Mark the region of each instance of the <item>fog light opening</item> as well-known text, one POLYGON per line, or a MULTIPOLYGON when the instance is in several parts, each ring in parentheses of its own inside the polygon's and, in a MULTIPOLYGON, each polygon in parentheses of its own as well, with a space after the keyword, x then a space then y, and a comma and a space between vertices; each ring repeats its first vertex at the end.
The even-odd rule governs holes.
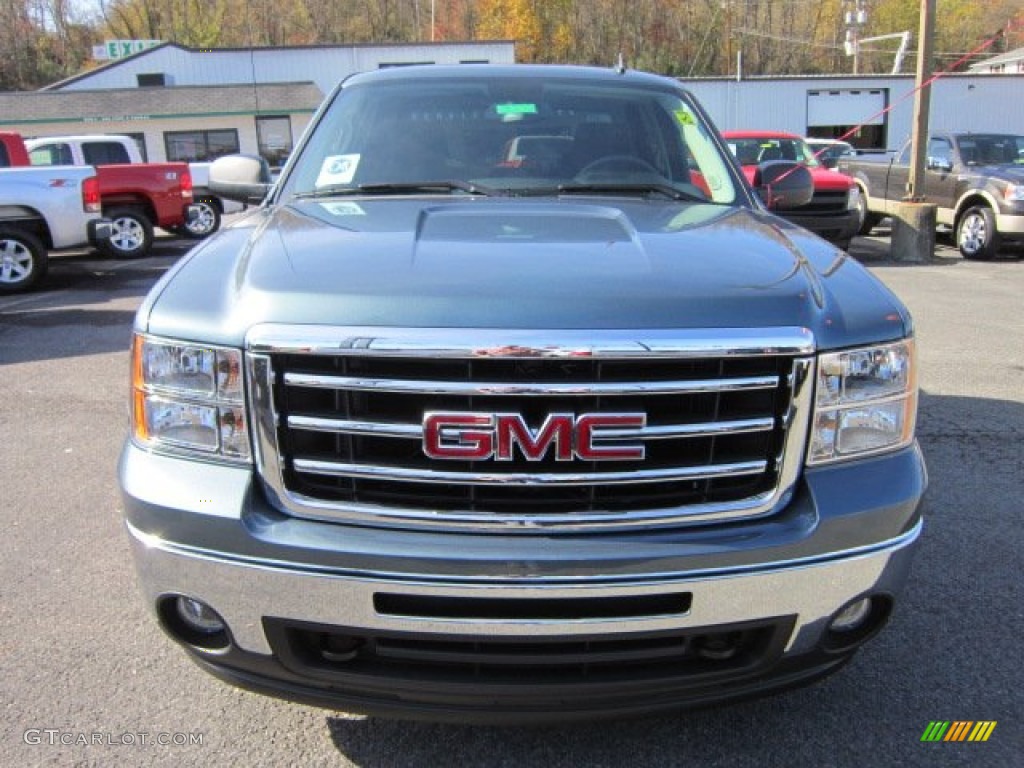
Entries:
POLYGON ((726 633, 711 634, 697 638, 695 650, 698 656, 705 659, 717 661, 729 660, 737 654, 742 640, 742 632, 728 632, 726 633))
POLYGON ((186 625, 200 633, 207 634, 214 634, 222 631, 227 627, 218 614, 211 608, 201 601, 180 595, 175 602, 177 612, 186 625))
POLYGON ((162 601, 157 609, 165 629, 178 641, 203 650, 224 650, 230 645, 227 625, 223 619, 211 606, 195 598, 183 595, 172 595, 162 601))
POLYGON ((863 598, 852 603, 842 610, 834 617, 829 626, 830 631, 838 633, 845 633, 854 631, 864 623, 871 611, 871 599, 863 598))
POLYGON ((885 595, 872 595, 858 598, 848 603, 835 613, 829 623, 823 639, 823 646, 827 651, 840 652, 849 650, 865 642, 876 634, 885 624, 890 616, 892 605, 892 599, 885 595))
POLYGON ((324 660, 335 663, 344 663, 354 660, 365 642, 360 638, 344 635, 326 635, 321 636, 321 644, 320 653, 324 660))

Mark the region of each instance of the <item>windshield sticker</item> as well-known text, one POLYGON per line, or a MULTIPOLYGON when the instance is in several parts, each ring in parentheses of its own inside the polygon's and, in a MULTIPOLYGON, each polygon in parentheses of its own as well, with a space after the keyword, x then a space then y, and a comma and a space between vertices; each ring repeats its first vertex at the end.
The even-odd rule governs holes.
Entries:
POLYGON ((362 216, 366 215, 365 211, 361 206, 354 202, 330 202, 319 204, 328 214, 339 217, 346 216, 362 216))
POLYGON ((683 126, 690 126, 695 125, 695 121, 693 115, 685 109, 674 110, 675 119, 683 126))
POLYGON ((357 154, 346 154, 329 156, 325 158, 315 183, 316 188, 338 185, 350 184, 354 178, 361 156, 357 154))
POLYGON ((506 116, 511 115, 538 114, 538 110, 537 105, 532 103, 508 103, 506 104, 499 104, 495 105, 495 109, 498 115, 506 116))

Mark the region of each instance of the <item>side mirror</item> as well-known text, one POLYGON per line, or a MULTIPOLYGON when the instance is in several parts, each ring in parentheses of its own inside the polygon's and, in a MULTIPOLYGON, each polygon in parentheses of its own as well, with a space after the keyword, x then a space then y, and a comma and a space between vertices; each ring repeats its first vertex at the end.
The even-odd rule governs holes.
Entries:
POLYGON ((812 200, 814 192, 813 179, 810 171, 800 163, 782 160, 783 161, 768 161, 757 165, 752 184, 770 210, 786 210, 804 206, 812 200))
POLYGON ((265 198, 271 186, 271 178, 269 165, 262 157, 250 155, 234 154, 219 158, 212 163, 209 170, 209 189, 214 195, 239 202, 258 204, 265 198))
POLYGON ((947 173, 952 171, 953 166, 952 162, 948 158, 934 157, 928 157, 926 163, 927 170, 933 170, 947 173))

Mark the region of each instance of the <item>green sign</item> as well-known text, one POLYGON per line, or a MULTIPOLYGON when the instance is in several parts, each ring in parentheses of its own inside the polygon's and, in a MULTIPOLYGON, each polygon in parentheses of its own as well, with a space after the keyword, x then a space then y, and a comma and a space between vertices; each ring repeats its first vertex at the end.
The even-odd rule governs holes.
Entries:
POLYGON ((163 41, 157 40, 110 40, 105 42, 104 46, 107 59, 116 59, 126 57, 143 51, 160 44, 163 41))

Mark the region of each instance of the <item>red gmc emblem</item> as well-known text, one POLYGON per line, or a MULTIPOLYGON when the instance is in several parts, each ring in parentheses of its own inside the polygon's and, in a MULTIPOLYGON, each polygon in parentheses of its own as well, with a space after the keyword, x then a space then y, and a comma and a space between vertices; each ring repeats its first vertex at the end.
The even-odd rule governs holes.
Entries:
POLYGON ((556 461, 570 461, 576 458, 589 461, 618 461, 641 460, 646 456, 643 444, 625 442, 622 430, 635 431, 646 426, 646 413, 550 414, 538 428, 532 429, 518 413, 500 413, 432 412, 425 414, 423 422, 423 451, 430 458, 452 460, 484 460, 493 458, 499 461, 509 461, 515 458, 515 448, 527 461, 540 461, 553 450, 556 461))

